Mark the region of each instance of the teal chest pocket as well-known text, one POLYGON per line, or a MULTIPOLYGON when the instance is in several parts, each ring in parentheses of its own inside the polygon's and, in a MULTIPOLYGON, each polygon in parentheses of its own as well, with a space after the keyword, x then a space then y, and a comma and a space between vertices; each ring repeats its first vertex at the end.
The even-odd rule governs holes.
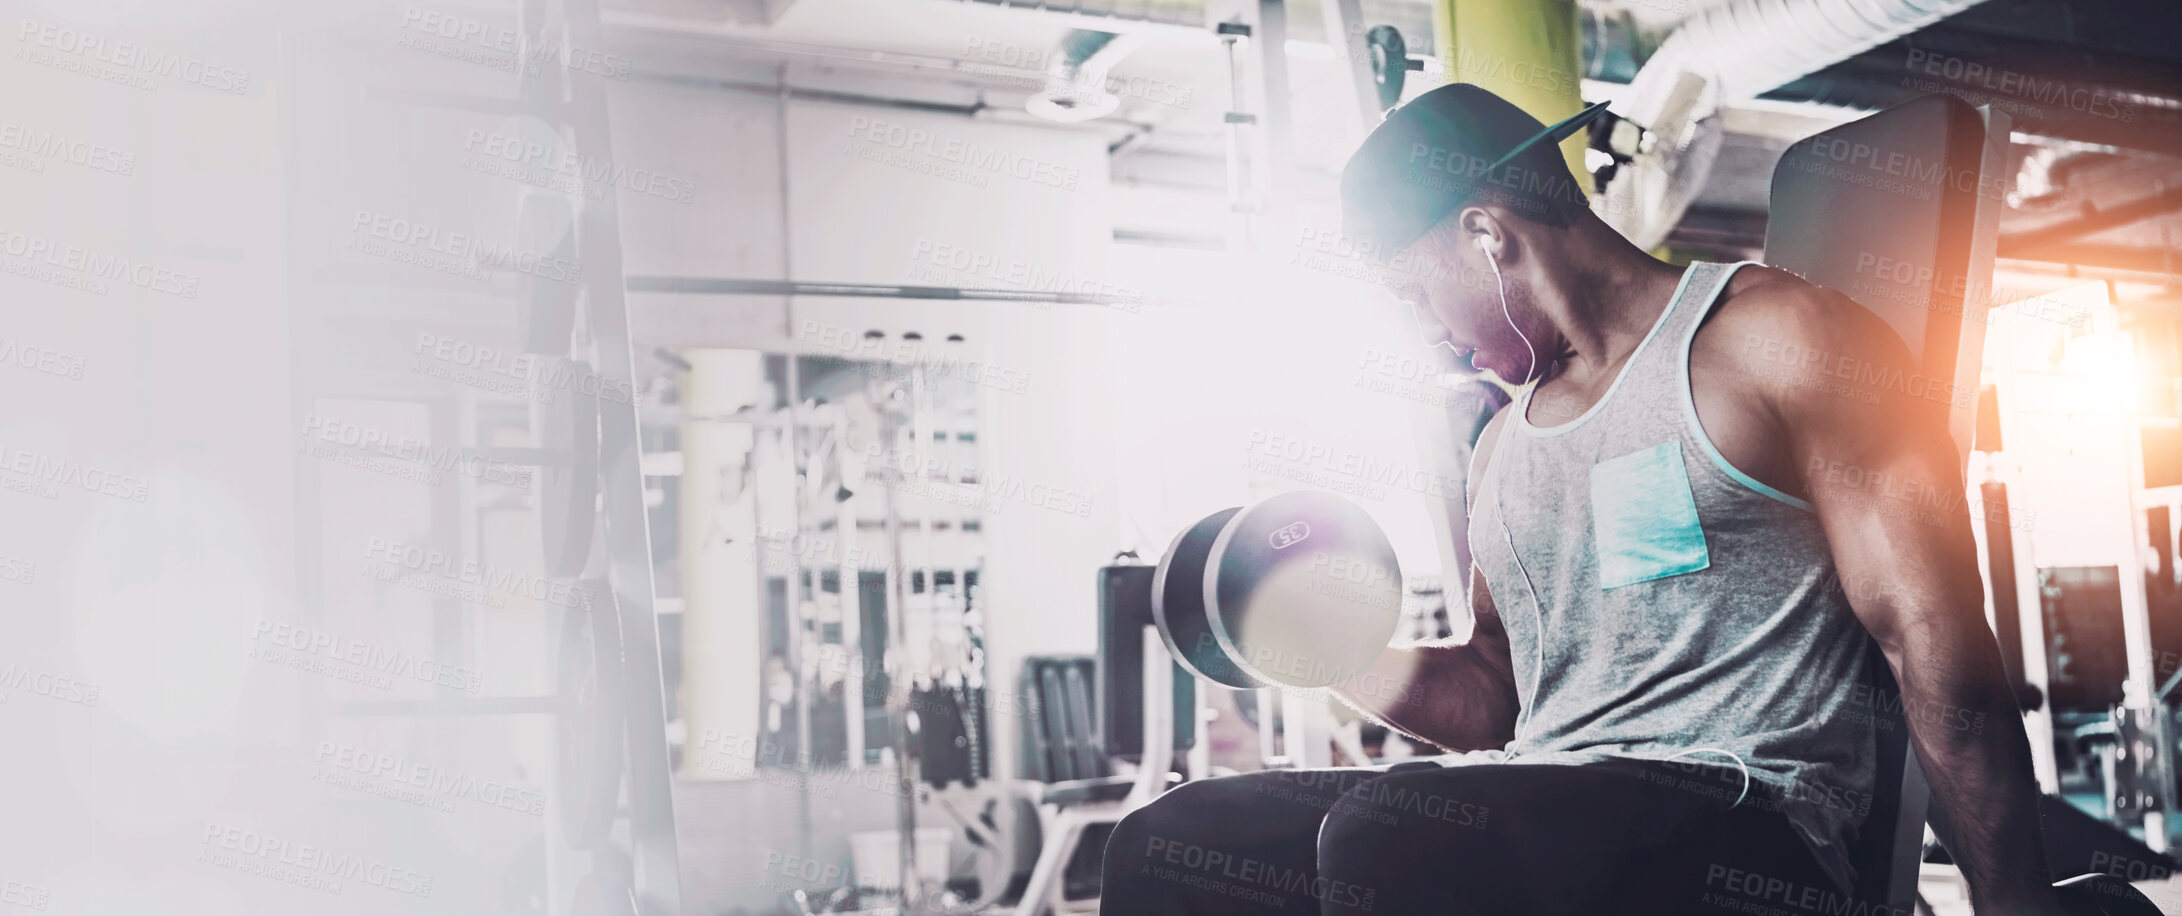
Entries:
POLYGON ((1695 506, 1679 443, 1670 442, 1598 463, 1591 468, 1590 484, 1600 588, 1607 589, 1703 570, 1709 566, 1709 555, 1695 506))

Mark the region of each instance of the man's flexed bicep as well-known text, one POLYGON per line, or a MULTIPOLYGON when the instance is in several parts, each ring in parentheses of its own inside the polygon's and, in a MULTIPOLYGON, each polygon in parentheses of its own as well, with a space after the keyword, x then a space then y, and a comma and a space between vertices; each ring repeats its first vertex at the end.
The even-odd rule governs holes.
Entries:
POLYGON ((1881 648, 1899 685, 1912 742, 1949 825, 1941 838, 1964 870, 1980 913, 2050 913, 2052 905, 2038 828, 2029 749, 1983 608, 1983 595, 1958 452, 1947 430, 1947 411, 1959 395, 1947 379, 1930 379, 1891 327, 1871 312, 1832 291, 1797 285, 1759 291, 1768 301, 1744 315, 1761 333, 1825 358, 1782 369, 1781 364, 1743 366, 1760 389, 1774 429, 1820 522, 1853 611, 1881 648))
MULTIPOLYGON (((1473 624, 1469 634, 1438 641, 1390 647, 1365 672, 1336 686, 1337 695, 1367 715, 1405 733, 1453 750, 1501 748, 1512 738, 1518 707, 1506 634, 1486 580, 1473 564, 1470 574, 1469 602, 1473 624)), ((1486 425, 1474 451, 1468 491, 1472 507, 1500 425, 1505 420, 1505 410, 1486 425)))

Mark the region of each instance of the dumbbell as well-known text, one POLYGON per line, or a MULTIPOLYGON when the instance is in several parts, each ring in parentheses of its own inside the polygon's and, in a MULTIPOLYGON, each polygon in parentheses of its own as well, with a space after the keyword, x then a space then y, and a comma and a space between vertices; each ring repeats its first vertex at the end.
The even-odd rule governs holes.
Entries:
POLYGON ((1385 650, 1399 623, 1403 589, 1397 558, 1382 529, 1359 507, 1338 495, 1296 490, 1247 507, 1227 508, 1209 515, 1176 536, 1156 568, 1152 603, 1156 627, 1173 657, 1191 673, 1228 687, 1247 689, 1280 686, 1321 689, 1362 672, 1385 650))

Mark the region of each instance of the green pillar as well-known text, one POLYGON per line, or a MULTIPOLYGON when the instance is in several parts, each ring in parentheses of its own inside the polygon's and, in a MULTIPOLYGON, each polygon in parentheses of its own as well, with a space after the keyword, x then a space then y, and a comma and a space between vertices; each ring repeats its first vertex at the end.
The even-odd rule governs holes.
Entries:
MULTIPOLYGON (((1581 69, 1579 28, 1575 0, 1436 0, 1434 10, 1435 44, 1449 82, 1468 82, 1493 91, 1549 125, 1582 109, 1579 88, 1581 69)), ((1580 133, 1561 143, 1562 154, 1582 187, 1589 189, 1588 171, 1583 163, 1584 135, 1580 133)))

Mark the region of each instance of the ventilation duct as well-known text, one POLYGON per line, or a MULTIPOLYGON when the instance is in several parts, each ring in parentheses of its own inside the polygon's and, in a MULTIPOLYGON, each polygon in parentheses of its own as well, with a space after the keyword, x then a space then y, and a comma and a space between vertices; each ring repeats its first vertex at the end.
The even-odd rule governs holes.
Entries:
POLYGON ((1026 102, 1026 109, 1033 115, 1057 122, 1071 123, 1091 120, 1113 112, 1120 100, 1106 88, 1109 71, 1135 48, 1135 38, 1097 30, 1071 29, 1063 39, 1052 64, 1047 67, 1045 87, 1026 102))
POLYGON ((1602 217, 1640 247, 1652 248, 1665 239, 1708 176, 1721 139, 1717 110, 1756 96, 1977 4, 1981 0, 1731 0, 1690 17, 1646 60, 1613 109, 1620 119, 1608 138, 1619 165, 1598 198, 1602 217))

